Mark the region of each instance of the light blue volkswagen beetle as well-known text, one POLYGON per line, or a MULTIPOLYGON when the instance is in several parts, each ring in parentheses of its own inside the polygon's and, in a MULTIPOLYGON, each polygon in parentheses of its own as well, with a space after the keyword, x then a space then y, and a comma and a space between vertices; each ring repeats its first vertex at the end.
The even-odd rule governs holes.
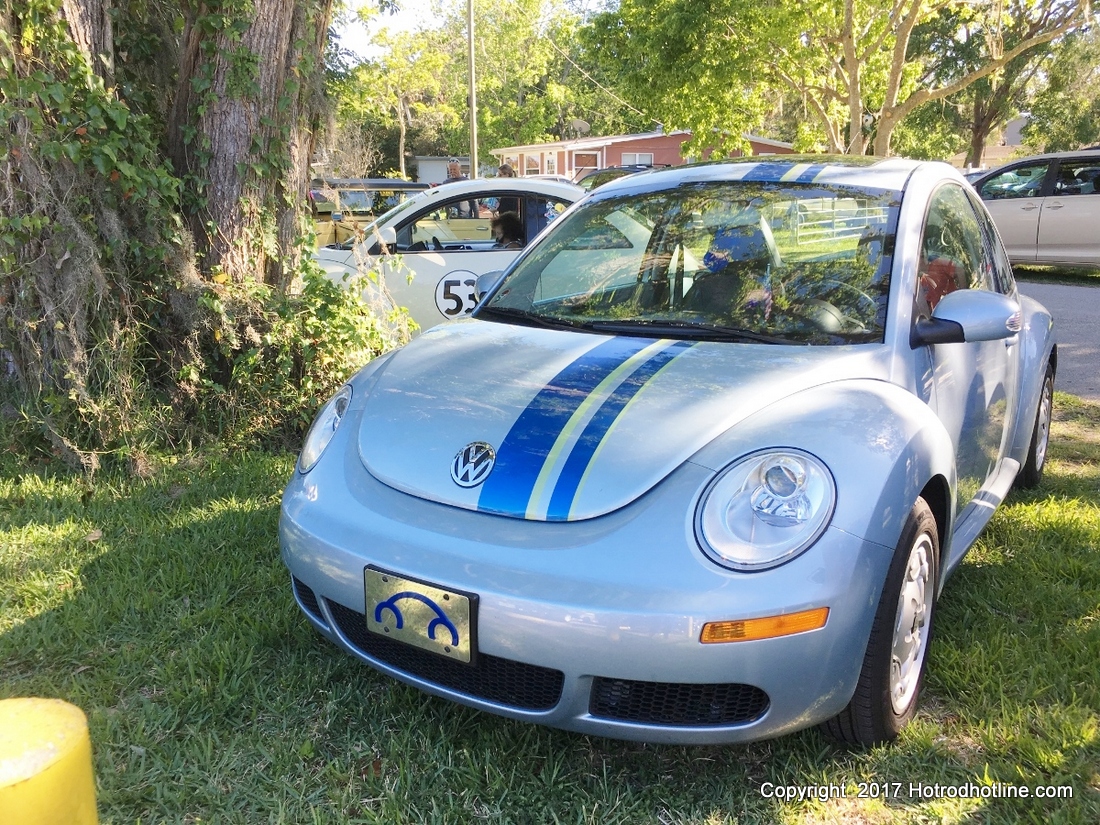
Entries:
POLYGON ((667 743, 725 743, 772 737, 817 724, 841 740, 865 745, 891 740, 915 714, 938 595, 1012 484, 1037 485, 1046 457, 1056 359, 1050 314, 1020 293, 990 217, 959 173, 940 163, 813 156, 717 163, 642 173, 603 186, 560 218, 492 285, 470 319, 439 326, 360 371, 317 415, 283 499, 279 538, 297 602, 317 631, 370 666, 425 691, 504 716, 602 736, 667 743))

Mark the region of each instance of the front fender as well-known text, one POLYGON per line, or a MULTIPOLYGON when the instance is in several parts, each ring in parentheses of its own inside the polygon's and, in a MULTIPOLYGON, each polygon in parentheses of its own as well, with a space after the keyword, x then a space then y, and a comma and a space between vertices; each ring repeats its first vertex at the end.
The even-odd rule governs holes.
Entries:
MULTIPOLYGON (((932 478, 941 477, 949 487, 948 503, 955 500, 956 476, 954 450, 949 433, 927 405, 898 386, 881 381, 859 379, 823 385, 794 394, 742 421, 694 455, 689 461, 718 472, 736 457, 767 447, 796 447, 818 456, 833 473, 838 495, 831 526, 894 550, 912 505, 932 478)), ((940 534, 949 538, 954 517, 954 505, 950 505, 940 534)), ((940 549, 947 558, 948 546, 940 549)))

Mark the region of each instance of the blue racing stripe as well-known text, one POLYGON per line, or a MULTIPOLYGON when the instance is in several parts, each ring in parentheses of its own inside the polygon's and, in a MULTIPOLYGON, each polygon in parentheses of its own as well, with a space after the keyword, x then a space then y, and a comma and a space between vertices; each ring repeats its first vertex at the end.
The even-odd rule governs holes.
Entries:
POLYGON ((755 182, 778 181, 783 175, 791 169, 790 163, 766 162, 761 162, 754 165, 752 169, 748 172, 742 180, 755 182))
POLYGON ((552 494, 546 517, 548 521, 568 521, 570 509, 585 472, 597 450, 623 410, 648 382, 672 360, 692 346, 692 341, 676 341, 641 365, 607 398, 588 423, 566 461, 552 494))
POLYGON ((478 507, 479 511, 522 517, 541 469, 559 434, 580 404, 616 368, 636 353, 653 343, 652 339, 613 337, 586 352, 562 370, 539 392, 515 421, 497 451, 496 463, 479 496, 478 507))
POLYGON ((799 183, 811 183, 826 168, 826 164, 814 164, 794 179, 799 183))
MULTIPOLYGON (((744 176, 743 181, 760 182, 779 182, 785 174, 791 171, 793 166, 789 163, 771 162, 764 161, 757 164, 744 176)), ((793 182, 804 183, 809 183, 826 168, 825 164, 812 164, 795 178, 793 182)))

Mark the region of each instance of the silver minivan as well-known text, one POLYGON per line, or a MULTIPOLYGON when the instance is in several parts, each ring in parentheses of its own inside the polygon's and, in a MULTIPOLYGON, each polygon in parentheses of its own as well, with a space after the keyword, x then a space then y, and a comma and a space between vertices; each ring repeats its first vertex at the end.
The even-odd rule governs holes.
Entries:
POLYGON ((1038 155, 1017 160, 986 173, 972 182, 993 218, 1012 262, 1077 266, 1100 267, 1100 147, 1075 151, 1038 155))

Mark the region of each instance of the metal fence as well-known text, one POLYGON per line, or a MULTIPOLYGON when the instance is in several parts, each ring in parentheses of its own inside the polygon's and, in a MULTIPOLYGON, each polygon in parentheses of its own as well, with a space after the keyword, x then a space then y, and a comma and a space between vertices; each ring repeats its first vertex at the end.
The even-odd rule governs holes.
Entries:
POLYGON ((793 229, 795 244, 802 245, 849 239, 859 239, 872 229, 880 232, 887 219, 887 208, 879 205, 868 206, 866 202, 852 198, 820 198, 801 200, 796 203, 797 214, 793 216, 793 229))

